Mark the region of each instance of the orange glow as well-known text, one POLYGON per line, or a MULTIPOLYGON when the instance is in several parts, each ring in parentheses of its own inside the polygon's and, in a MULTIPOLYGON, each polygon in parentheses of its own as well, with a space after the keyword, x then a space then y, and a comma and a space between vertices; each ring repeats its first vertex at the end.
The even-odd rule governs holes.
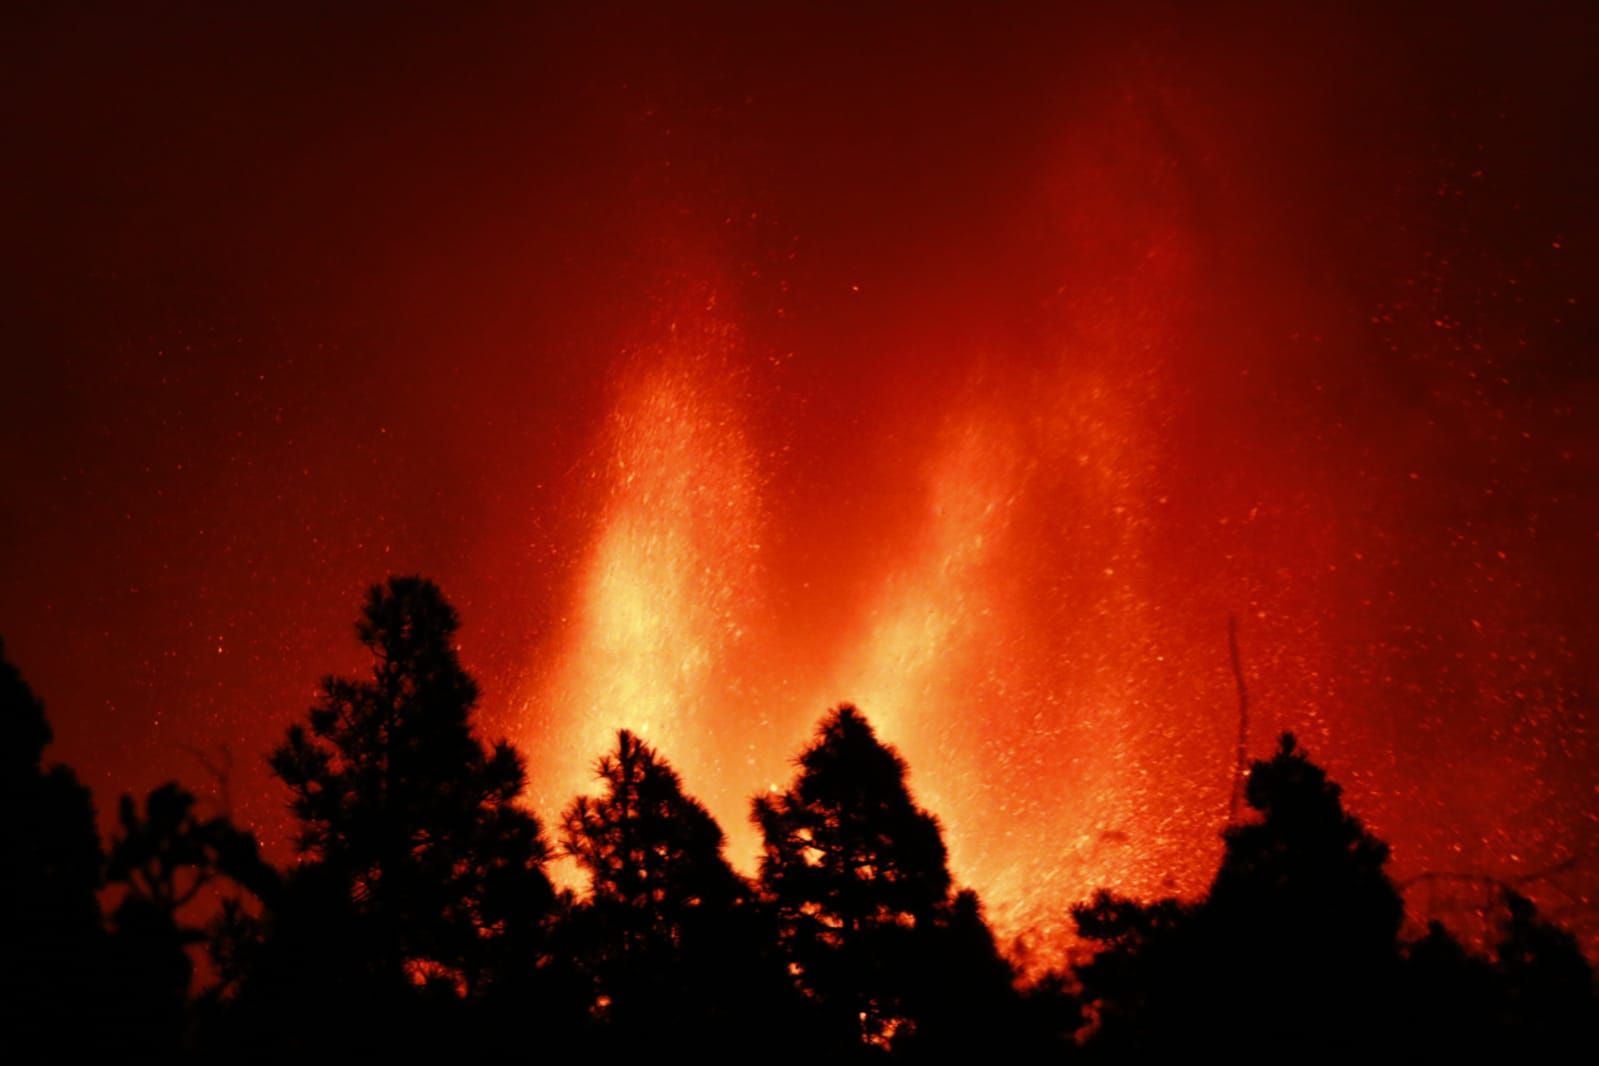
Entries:
POLYGON ((675 326, 661 347, 638 353, 618 387, 594 474, 603 484, 598 524, 579 575, 567 641, 552 672, 528 698, 556 712, 554 740, 537 745, 552 756, 540 770, 535 787, 552 810, 592 784, 592 764, 626 727, 669 754, 692 782, 720 780, 737 744, 709 715, 740 666, 759 582, 760 518, 755 466, 728 383, 715 381, 731 336, 711 326, 679 333, 675 326), (720 736, 716 746, 697 742, 707 732, 720 736))
MULTIPOLYGON (((1002 934, 1048 933, 1099 886, 1139 896, 1201 889, 1218 854, 1238 736, 1226 619, 1237 617, 1255 755, 1290 728, 1392 850, 1398 880, 1434 872, 1511 880, 1599 946, 1599 617, 1590 604, 1599 528, 1599 387, 1593 374, 1599 263, 1589 173, 1592 34, 1569 12, 1518 20, 1390 5, 1033 5, 999 19, 947 5, 750 5, 696 19, 657 4, 617 21, 578 5, 517 5, 440 34, 436 18, 291 18, 277 35, 224 12, 214 22, 53 16, 23 21, 17 78, 39 116, 14 131, 18 214, 4 498, 18 502, 0 528, 0 637, 51 710, 58 759, 77 766, 107 818, 119 793, 232 773, 209 794, 285 861, 296 826, 263 754, 314 698, 316 678, 370 669, 349 628, 362 589, 389 573, 434 577, 461 612, 461 656, 481 685, 477 726, 526 753, 530 799, 550 831, 620 727, 648 737, 727 832, 732 861, 754 871, 750 797, 781 785, 825 710, 852 701, 905 756, 919 801, 942 820, 956 878, 978 891, 1002 934)), ((1412 897, 1413 916, 1461 917, 1478 882, 1440 878, 1412 897)))

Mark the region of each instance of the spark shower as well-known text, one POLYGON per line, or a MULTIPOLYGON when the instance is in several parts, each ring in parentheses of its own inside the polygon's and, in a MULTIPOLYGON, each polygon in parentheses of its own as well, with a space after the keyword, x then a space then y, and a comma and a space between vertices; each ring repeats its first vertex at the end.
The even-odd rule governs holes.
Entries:
MULTIPOLYGON (((1512 23, 1456 4, 1292 15, 1258 5, 1101 11, 1015 6, 1002 18, 951 8, 909 19, 872 4, 861 10, 482 10, 457 20, 416 8, 373 24, 353 10, 177 13, 36 12, 6 42, 11 202, 29 205, 8 226, 0 633, 51 711, 59 758, 79 767, 105 815, 116 792, 217 773, 209 797, 286 852, 285 797, 259 757, 307 705, 319 675, 360 669, 348 622, 365 585, 389 573, 428 573, 462 609, 462 653, 483 687, 482 725, 528 752, 540 815, 554 817, 618 727, 658 745, 729 832, 735 861, 751 866, 750 798, 790 778, 789 761, 829 705, 854 701, 907 757, 919 801, 942 818, 956 876, 981 892, 1003 931, 1047 935, 1098 885, 1140 896, 1202 889, 1220 852, 1238 725, 1226 619, 1235 615, 1252 706, 1252 754, 1290 727, 1345 786, 1350 807, 1393 845, 1396 877, 1445 871, 1523 880, 1550 913, 1592 936, 1599 758, 1594 746, 1596 484, 1591 122, 1592 14, 1549 7, 1512 23)), ((1471 906, 1433 893, 1412 909, 1471 906)))

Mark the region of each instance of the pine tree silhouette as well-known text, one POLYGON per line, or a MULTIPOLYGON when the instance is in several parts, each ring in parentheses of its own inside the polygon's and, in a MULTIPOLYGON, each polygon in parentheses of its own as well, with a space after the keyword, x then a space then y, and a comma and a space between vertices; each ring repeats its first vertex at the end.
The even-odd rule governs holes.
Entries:
POLYGON ((705 807, 683 792, 678 774, 648 745, 626 730, 619 732, 616 749, 600 759, 596 770, 605 790, 599 797, 578 796, 563 815, 563 843, 589 874, 592 896, 575 915, 614 1054, 673 1048, 690 1053, 739 1055, 792 1022, 798 1009, 773 946, 774 928, 764 907, 725 859, 723 833, 705 807))
POLYGON ((577 858, 589 875, 595 905, 615 912, 619 936, 617 947, 624 952, 677 941, 695 913, 734 906, 749 894, 723 855, 723 832, 703 805, 683 793, 679 776, 653 749, 626 729, 618 734, 616 750, 601 757, 596 771, 606 790, 601 797, 580 796, 567 808, 563 820, 563 842, 568 852, 577 858))
POLYGON ((296 847, 319 868, 293 885, 301 913, 338 914, 359 926, 338 938, 379 981, 398 977, 477 997, 520 970, 537 969, 556 897, 544 868, 549 853, 537 819, 517 802, 527 780, 521 756, 505 741, 486 749, 473 734, 472 715, 479 692, 454 650, 457 615, 434 584, 418 577, 396 577, 370 590, 356 632, 374 658, 372 679, 327 679, 306 724, 296 724, 272 757, 272 769, 294 792, 293 810, 302 827, 296 847))
POLYGON ((1386 958, 1392 953, 1403 917, 1403 899, 1385 871, 1390 849, 1342 806, 1341 787, 1328 779, 1324 770, 1309 760, 1291 733, 1283 735, 1274 758, 1254 763, 1245 790, 1249 804, 1262 818, 1227 828, 1226 851, 1208 900, 1210 909, 1248 911, 1290 919, 1313 919, 1300 934, 1346 951, 1386 958))
POLYGON ((1233 990, 1256 1009, 1252 1023, 1265 1041, 1331 1048, 1370 1046, 1394 1030, 1397 1020, 1392 1016, 1400 959, 1399 933, 1404 914, 1402 897, 1385 871, 1390 849, 1343 808, 1340 788, 1298 748, 1293 734, 1284 734, 1274 758, 1253 764, 1245 794, 1250 806, 1261 814, 1259 821, 1232 826, 1225 832, 1226 852, 1201 914, 1215 943, 1233 962, 1229 974, 1233 990))
POLYGON ((1245 797, 1260 819, 1227 828, 1223 859, 1206 899, 1192 906, 1170 901, 1142 904, 1105 895, 1073 911, 1080 932, 1104 946, 1079 972, 1100 1026, 1094 1041, 1106 1055, 1195 1053, 1200 1050, 1256 1060, 1295 1055, 1340 1056, 1356 1049, 1393 1046, 1400 960, 1401 897, 1384 870, 1389 850, 1342 807, 1340 788, 1285 734, 1273 759, 1252 763, 1245 797))
POLYGON ((906 764, 894 750, 880 743, 862 714, 846 704, 824 717, 814 741, 799 758, 799 775, 788 791, 756 799, 753 815, 764 836, 761 883, 779 911, 785 950, 802 989, 843 1024, 852 1024, 865 1044, 908 1050, 916 1045, 917 1029, 956 1031, 960 1018, 993 1017, 985 995, 1008 996, 1010 973, 996 953, 972 897, 958 903, 950 897, 951 880, 938 821, 915 804, 905 783, 906 764), (975 981, 984 990, 955 993, 950 978, 975 981))
POLYGON ((399 577, 371 590, 356 632, 375 657, 371 680, 325 680, 321 698, 270 759, 293 793, 302 862, 282 876, 261 860, 253 837, 222 818, 200 818, 194 796, 173 783, 122 804, 109 855, 102 854, 88 794, 68 769, 43 764, 51 733, 40 704, 0 649, 0 785, 11 816, 0 822, 0 944, 6 963, 0 986, 9 1050, 48 1046, 55 1056, 341 1062, 367 1058, 672 1057, 798 1061, 1058 1060, 1085 1015, 1084 1057, 1114 1060, 1223 1056, 1233 1061, 1472 1058, 1590 1059, 1599 1051, 1593 972, 1575 939, 1509 888, 1493 958, 1472 953, 1437 923, 1415 943, 1401 944, 1402 900, 1386 872, 1388 848, 1343 807, 1341 789, 1285 734, 1274 757, 1252 764, 1244 796, 1255 817, 1225 830, 1223 859, 1204 899, 1139 902, 1102 891, 1071 913, 1094 956, 1022 994, 972 891, 954 892, 938 822, 911 797, 902 758, 847 704, 824 717, 790 787, 752 805, 765 844, 758 888, 728 865, 721 828, 656 751, 626 730, 598 764, 601 795, 577 798, 562 815, 562 847, 590 876, 584 902, 552 888, 540 823, 517 803, 526 774, 514 748, 478 742, 471 723, 477 692, 452 646, 458 620, 432 583, 399 577), (220 879, 245 889, 206 930, 184 909, 220 879), (221 982, 198 1003, 190 997, 191 948, 206 941, 221 982), (103 889, 116 904, 107 924, 98 903, 103 889))

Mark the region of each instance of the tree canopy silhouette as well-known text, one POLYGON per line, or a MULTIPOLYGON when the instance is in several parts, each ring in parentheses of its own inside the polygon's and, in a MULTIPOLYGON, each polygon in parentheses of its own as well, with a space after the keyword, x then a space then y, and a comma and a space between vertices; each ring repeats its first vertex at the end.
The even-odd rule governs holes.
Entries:
POLYGON ((624 951, 651 941, 675 942, 693 913, 732 905, 748 893, 723 854, 724 834, 705 807, 682 791, 679 775, 648 745, 626 729, 619 732, 616 749, 601 758, 596 769, 606 791, 600 797, 580 796, 566 809, 563 820, 563 843, 589 874, 594 905, 614 909, 630 926, 617 945, 624 951))
POLYGON ((1254 762, 1246 789, 1247 802, 1261 817, 1226 830, 1224 858, 1201 912, 1217 947, 1237 963, 1230 974, 1232 990, 1256 1005, 1261 1030, 1288 1045, 1305 1042, 1324 1047, 1365 1046, 1374 1034, 1390 1031, 1400 956, 1399 934, 1404 912, 1402 897, 1385 870, 1390 849, 1342 806, 1341 788, 1299 748, 1293 734, 1284 734, 1272 759, 1254 762))
POLYGON ((1 1006, 12 1047, 48 1044, 61 1054, 264 1062, 453 1057, 499 1062, 526 1055, 784 1061, 1043 1061, 1074 1053, 1116 1061, 1217 1055, 1241 1061, 1593 1056, 1599 1038, 1592 970, 1576 939, 1507 885, 1492 953, 1473 953, 1438 923, 1413 942, 1401 940, 1402 899, 1387 874, 1388 848, 1344 807, 1341 788, 1285 733, 1272 757, 1252 763, 1244 792, 1251 817, 1224 830, 1222 859, 1206 896, 1139 902, 1101 891, 1071 912, 1093 955, 1022 990, 972 891, 954 890, 938 821, 914 802, 904 762, 851 705, 831 710, 799 757, 793 782, 752 804, 764 846, 756 885, 728 864, 722 830, 659 753, 627 730, 597 763, 600 794, 576 798, 561 815, 561 846, 589 876, 587 897, 555 891, 545 870, 550 854, 538 821, 517 803, 525 785, 522 757, 507 743, 482 744, 472 725, 478 690, 455 652, 456 615, 430 581, 397 577, 370 589, 356 631, 374 659, 370 678, 324 680, 319 699, 270 758, 292 795, 301 861, 280 874, 260 858, 254 838, 222 817, 201 817, 195 796, 173 783, 121 802, 108 852, 102 850, 87 792, 68 769, 44 763, 51 732, 41 704, 0 651, 0 887, 1 1006), (223 879, 238 887, 206 927, 186 908, 223 879), (219 980, 194 995, 190 950, 207 945, 219 980))
POLYGON ((349 901, 370 952, 369 963, 384 974, 436 981, 470 992, 481 992, 502 969, 504 951, 514 950, 532 966, 555 896, 544 869, 549 850, 536 817, 516 802, 527 782, 523 758, 507 741, 484 747, 472 730, 478 687, 462 667, 453 643, 458 617, 432 582, 416 577, 396 577, 370 589, 356 632, 375 660, 370 680, 328 678, 306 724, 295 724, 271 758, 272 769, 294 792, 292 809, 302 825, 296 847, 324 868, 321 876, 349 901))
POLYGON ((1389 849, 1342 807, 1340 787, 1306 757, 1291 734, 1284 734, 1273 758, 1252 763, 1245 796, 1257 819, 1226 828, 1223 858, 1208 895, 1195 905, 1166 901, 1146 905, 1104 894, 1073 911, 1080 933, 1104 946, 1097 956, 1078 970, 1088 997, 1096 1004, 1102 1047, 1116 1053, 1247 1047, 1266 1056, 1297 1050, 1371 1047, 1394 1032, 1403 905, 1385 870, 1389 849))
POLYGON ((271 898, 278 881, 276 871, 261 859, 255 836, 234 826, 226 816, 198 817, 195 796, 174 783, 166 783, 147 795, 142 812, 132 796, 123 796, 119 805, 118 828, 107 857, 106 880, 124 890, 111 916, 111 990, 125 1049, 150 1057, 179 1047, 185 1039, 186 1013, 194 967, 189 948, 207 943, 212 932, 204 926, 188 924, 180 913, 211 885, 224 878, 258 898, 271 898))
POLYGON ((1403 917, 1403 901, 1385 869, 1390 849, 1342 806, 1341 788, 1305 755, 1292 734, 1284 734, 1272 759, 1254 763, 1246 787, 1246 800, 1261 818, 1229 827, 1225 832, 1226 849, 1207 904, 1213 909, 1258 915, 1261 924, 1294 923, 1304 935, 1320 939, 1319 947, 1386 958, 1392 953, 1403 917))
MULTIPOLYGON (((799 775, 787 791, 757 798, 753 815, 764 836, 761 883, 779 911, 785 948, 801 988, 836 1016, 851 1021, 866 1044, 906 1047, 916 1043, 917 1030, 950 1022, 948 987, 938 987, 956 961, 971 972, 983 970, 985 957, 1001 964, 987 975, 1008 990, 1010 973, 993 949, 973 898, 956 907, 939 824, 933 816, 916 805, 905 782, 906 765, 897 752, 881 743, 858 709, 844 704, 825 717, 812 744, 799 756, 799 775)), ((970 989, 955 1005, 974 1003, 970 989)))
POLYGON ((1570 1053, 1574 1049, 1586 1049, 1590 1056, 1599 1049, 1599 1005, 1595 1001, 1593 969, 1572 934, 1541 917, 1531 900, 1509 888, 1503 892, 1505 911, 1496 950, 1504 1007, 1501 1029, 1514 1036, 1509 1049, 1548 1061, 1570 1053))
POLYGON ((678 773, 639 737, 624 729, 596 767, 604 793, 576 798, 563 815, 563 843, 589 874, 591 895, 575 916, 605 1023, 615 1042, 649 1045, 739 1055, 776 1028, 789 1026, 797 1007, 773 947, 774 929, 758 898, 724 858, 724 834, 707 809, 683 791, 678 773))
POLYGON ((6 815, 0 818, 0 886, 0 1009, 4 1009, 8 1036, 19 1041, 48 1038, 82 1050, 99 1021, 85 1012, 100 991, 104 938, 97 892, 101 885, 103 856, 89 792, 68 767, 44 765, 43 755, 54 736, 41 704, 0 645, 0 802, 6 815))

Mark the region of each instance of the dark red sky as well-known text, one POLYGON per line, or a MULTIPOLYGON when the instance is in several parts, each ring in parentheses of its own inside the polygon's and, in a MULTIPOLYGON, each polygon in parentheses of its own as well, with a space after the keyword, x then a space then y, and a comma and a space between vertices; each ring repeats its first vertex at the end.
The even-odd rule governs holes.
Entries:
POLYGON ((1224 619, 1239 614, 1263 752, 1278 728, 1299 730, 1394 849, 1397 874, 1453 869, 1513 878, 1574 857, 1574 870, 1538 888, 1556 911, 1592 928, 1599 875, 1596 367, 1595 16, 1582 4, 1275 12, 1272 6, 907 6, 495 8, 154 5, 132 10, 41 3, 8 10, 0 44, 6 195, 0 448, 0 635, 51 711, 58 744, 109 811, 115 794, 179 777, 220 802, 196 753, 231 765, 231 808, 280 849, 286 815, 263 755, 310 701, 318 676, 364 666, 350 629, 364 586, 392 572, 434 576, 463 612, 462 652, 483 685, 482 725, 529 751, 540 813, 553 815, 616 725, 645 727, 747 852, 746 796, 777 781, 827 704, 853 698, 908 755, 919 794, 944 820, 957 868, 1014 927, 1052 920, 1099 882, 1142 893, 1202 885, 1225 804, 1234 718, 1224 619))

